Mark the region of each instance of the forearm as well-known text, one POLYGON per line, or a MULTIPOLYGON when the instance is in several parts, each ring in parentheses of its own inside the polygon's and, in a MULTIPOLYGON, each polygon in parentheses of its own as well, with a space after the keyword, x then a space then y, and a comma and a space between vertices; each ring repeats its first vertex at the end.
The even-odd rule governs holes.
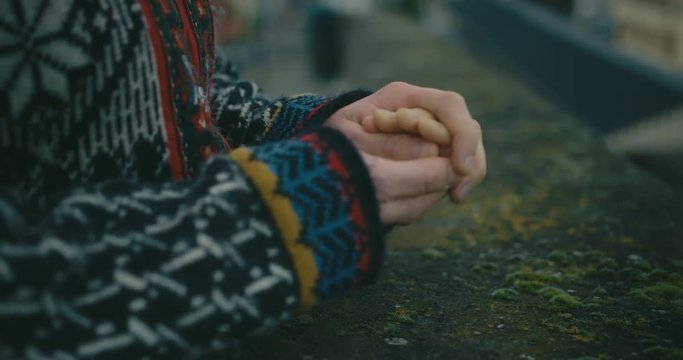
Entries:
POLYGON ((147 185, 118 181, 79 191, 66 198, 22 239, 11 239, 4 235, 0 251, 0 328, 4 344, 28 345, 46 356, 55 356, 57 350, 77 356, 106 355, 138 356, 166 351, 186 353, 220 344, 222 339, 242 336, 292 312, 307 308, 320 299, 337 296, 372 279, 378 270, 382 250, 374 193, 357 154, 341 135, 325 130, 285 142, 235 151, 230 158, 213 158, 198 178, 191 182, 147 185), (350 173, 360 171, 362 175, 351 178, 350 173))
POLYGON ((251 82, 238 80, 235 70, 227 63, 219 62, 213 82, 211 97, 216 123, 223 133, 229 140, 233 147, 237 147, 241 145, 252 145, 270 141, 278 141, 288 139, 305 128, 321 124, 335 112, 345 106, 368 95, 367 91, 353 91, 334 97, 330 97, 315 95, 302 95, 280 98, 272 101, 265 98, 256 84, 251 82))

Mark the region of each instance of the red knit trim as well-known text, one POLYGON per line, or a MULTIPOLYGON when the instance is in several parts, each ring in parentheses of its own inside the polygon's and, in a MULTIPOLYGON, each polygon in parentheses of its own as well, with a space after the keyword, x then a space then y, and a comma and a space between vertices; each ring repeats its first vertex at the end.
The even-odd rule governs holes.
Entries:
POLYGON ((305 120, 308 121, 310 120, 318 114, 320 110, 331 102, 331 100, 328 100, 313 108, 306 117, 305 120))
POLYGON ((193 27, 187 13, 187 5, 185 4, 185 0, 177 0, 179 3, 179 11, 182 23, 183 23, 183 30, 187 39, 189 43, 190 51, 190 57, 193 65, 196 72, 196 76, 199 80, 203 78, 202 73, 202 68, 200 62, 200 56, 197 41, 196 35, 194 34, 193 27))
POLYGON ((312 119, 320 112, 320 110, 330 103, 330 100, 327 100, 322 103, 311 109, 311 111, 305 116, 304 121, 298 123, 295 127, 295 132, 298 131, 302 130, 310 121, 312 119))
MULTIPOLYGON (((167 136, 167 147, 169 154, 169 163, 172 177, 177 180, 181 180, 187 178, 187 171, 181 155, 183 153, 180 139, 181 135, 174 120, 173 100, 170 91, 171 86, 169 72, 167 66, 165 49, 157 23, 150 6, 147 0, 139 0, 140 5, 146 22, 147 32, 151 41, 155 56, 155 62, 157 66, 157 76, 159 83, 159 88, 164 120, 165 131, 167 136)), ((162 8, 168 9, 168 5, 165 0, 160 1, 162 8)))

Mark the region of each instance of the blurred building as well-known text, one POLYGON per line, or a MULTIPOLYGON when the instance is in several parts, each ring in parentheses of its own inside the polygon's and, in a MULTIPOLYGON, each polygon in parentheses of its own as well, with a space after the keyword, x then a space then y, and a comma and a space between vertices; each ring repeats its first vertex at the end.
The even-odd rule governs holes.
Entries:
POLYGON ((676 69, 683 70, 683 0, 529 0, 535 3, 562 15, 570 17, 578 26, 595 34, 605 39, 612 40, 631 52, 654 60, 665 65, 676 69))
POLYGON ((631 50, 659 59, 670 66, 683 70, 683 0, 612 0, 612 4, 618 25, 616 35, 616 41, 631 50))

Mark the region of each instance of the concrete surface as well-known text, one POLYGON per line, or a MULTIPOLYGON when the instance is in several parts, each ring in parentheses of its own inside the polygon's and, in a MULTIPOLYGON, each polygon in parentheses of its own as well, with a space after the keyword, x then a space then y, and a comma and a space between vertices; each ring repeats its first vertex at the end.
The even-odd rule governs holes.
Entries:
POLYGON ((395 79, 464 93, 474 117, 482 123, 489 160, 489 177, 464 205, 441 203, 416 224, 394 230, 390 237, 385 270, 377 284, 323 305, 280 326, 273 334, 248 339, 239 350, 231 351, 227 357, 275 359, 559 359, 683 358, 683 205, 669 187, 605 150, 595 134, 527 88, 521 80, 495 67, 493 63, 433 37, 409 21, 390 15, 351 18, 348 22, 350 54, 347 77, 331 84, 319 84, 307 78, 306 65, 300 57, 301 41, 292 35, 289 48, 270 58, 271 65, 255 62, 246 73, 267 86, 271 94, 310 91, 332 93, 342 88, 376 88, 395 79))

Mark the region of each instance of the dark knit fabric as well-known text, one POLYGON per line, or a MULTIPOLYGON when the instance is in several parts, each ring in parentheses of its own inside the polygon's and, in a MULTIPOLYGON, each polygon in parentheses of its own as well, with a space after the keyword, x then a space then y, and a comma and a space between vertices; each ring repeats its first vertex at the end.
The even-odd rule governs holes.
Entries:
POLYGON ((360 156, 344 136, 329 128, 310 128, 360 96, 355 92, 335 98, 308 95, 267 101, 254 84, 238 80, 233 68, 214 59, 211 5, 205 0, 22 0, 0 1, 0 260, 0 358, 83 358, 200 357, 207 351, 222 347, 230 340, 276 324, 280 319, 373 280, 381 264, 383 249, 377 205, 372 184, 360 156))

